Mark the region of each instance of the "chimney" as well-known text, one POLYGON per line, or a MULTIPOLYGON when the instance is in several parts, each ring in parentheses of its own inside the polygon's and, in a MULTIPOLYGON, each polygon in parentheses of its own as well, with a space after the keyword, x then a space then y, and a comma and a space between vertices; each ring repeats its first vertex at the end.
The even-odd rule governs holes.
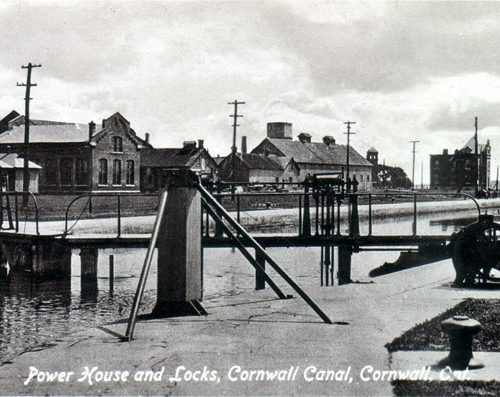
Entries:
POLYGON ((333 136, 324 136, 323 138, 323 142, 326 146, 335 145, 336 142, 333 136))
POLYGON ((95 133, 96 124, 92 121, 89 124, 89 142, 91 141, 92 137, 95 133))
POLYGON ((148 145, 150 142, 150 133, 147 133, 146 131, 145 136, 145 141, 148 145))
POLYGON ((102 128, 105 128, 105 119, 102 119, 102 128))
POLYGON ((183 144, 183 148, 190 150, 192 150, 196 148, 196 141, 184 141, 183 144))
POLYGON ((267 138, 284 139, 292 139, 292 123, 282 122, 267 122, 267 138))
POLYGON ((242 136, 241 141, 241 153, 243 154, 247 154, 247 138, 246 136, 242 136))
POLYGON ((443 149, 443 155, 448 155, 448 149, 443 149))
POLYGON ((198 148, 200 149, 204 148, 204 140, 202 139, 198 139, 198 148))
POLYGON ((298 137, 301 143, 311 143, 311 135, 307 133, 302 133, 298 135, 298 137))

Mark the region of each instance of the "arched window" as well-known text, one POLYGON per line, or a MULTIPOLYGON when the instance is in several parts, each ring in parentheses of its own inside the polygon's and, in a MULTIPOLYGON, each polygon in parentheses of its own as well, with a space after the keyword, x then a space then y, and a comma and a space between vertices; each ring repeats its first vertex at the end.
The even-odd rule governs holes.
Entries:
POLYGON ((134 161, 132 160, 128 160, 126 163, 126 184, 129 185, 133 185, 135 184, 134 165, 134 161))
POLYGON ((119 160, 113 160, 113 185, 120 185, 121 183, 121 161, 119 160))
POLYGON ((99 184, 107 184, 108 182, 108 161, 105 159, 99 159, 99 184))
POLYGON ((116 136, 114 137, 113 138, 113 152, 122 153, 123 151, 123 142, 121 137, 116 136))

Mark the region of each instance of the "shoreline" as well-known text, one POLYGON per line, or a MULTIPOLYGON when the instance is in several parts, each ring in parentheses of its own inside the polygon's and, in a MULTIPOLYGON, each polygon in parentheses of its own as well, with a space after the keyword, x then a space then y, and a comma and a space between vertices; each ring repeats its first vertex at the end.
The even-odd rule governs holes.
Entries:
MULTIPOLYGON (((251 231, 280 226, 297 226, 299 221, 299 208, 272 208, 247 211, 240 211, 240 223, 251 231)), ((477 211, 475 204, 470 200, 452 200, 454 201, 417 202, 417 215, 423 215, 461 213, 474 215, 477 211)), ((413 216, 413 203, 408 201, 403 203, 372 204, 372 220, 389 220, 413 216)), ((88 233, 97 234, 106 234, 116 232, 116 218, 81 219, 74 230, 75 235, 88 233), (97 230, 95 224, 98 220, 99 226, 97 230)), ((122 234, 144 234, 151 233, 154 222, 156 216, 122 217, 122 234)), ((500 198, 494 199, 483 199, 477 200, 482 212, 498 212, 500 208, 500 198)), ((41 227, 55 233, 61 233, 64 229, 64 222, 60 221, 40 222, 41 227)), ((361 223, 367 221, 369 214, 368 205, 359 205, 359 218, 361 223)), ((340 213, 342 222, 346 220, 348 211, 347 206, 342 206, 340 213)), ((315 217, 315 209, 311 206, 310 216, 313 224, 315 217)), ((230 211, 229 214, 236 218, 236 211, 230 211)), ((214 222, 210 219, 210 228, 214 228, 214 222)))

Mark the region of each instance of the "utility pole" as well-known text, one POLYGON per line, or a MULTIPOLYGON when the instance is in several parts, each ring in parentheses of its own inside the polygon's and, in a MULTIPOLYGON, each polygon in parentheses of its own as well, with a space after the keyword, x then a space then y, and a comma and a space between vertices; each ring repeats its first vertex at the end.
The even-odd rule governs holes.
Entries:
POLYGON ((423 161, 421 161, 421 190, 423 190, 423 161))
POLYGON ((347 132, 343 133, 348 136, 347 137, 347 143, 346 164, 346 181, 348 177, 349 179, 350 171, 350 135, 355 135, 356 133, 355 132, 351 132, 351 125, 356 124, 356 122, 350 121, 349 121, 342 123, 347 125, 347 132))
MULTIPOLYGON (((26 83, 17 83, 17 87, 18 86, 26 87, 25 102, 25 123, 24 146, 23 183, 23 191, 28 193, 30 184, 29 165, 29 129, 30 121, 29 106, 31 98, 30 95, 30 90, 32 86, 37 86, 37 83, 31 83, 31 74, 33 68, 37 68, 43 66, 40 64, 35 64, 29 63, 26 66, 22 65, 22 69, 27 69, 27 78, 26 83)), ((27 206, 28 197, 26 194, 23 198, 23 204, 27 206)))
POLYGON ((475 117, 475 126, 474 143, 475 165, 476 165, 475 186, 475 195, 477 198, 479 191, 479 181, 480 177, 479 166, 480 165, 478 149, 478 119, 479 118, 475 117))
POLYGON ((237 127, 240 125, 237 123, 238 117, 243 117, 243 115, 238 115, 238 105, 241 105, 246 103, 244 102, 240 102, 237 99, 233 102, 228 103, 228 105, 234 105, 234 113, 228 116, 233 118, 233 144, 231 149, 232 161, 232 180, 233 184, 232 191, 234 193, 235 188, 234 184, 235 180, 235 157, 237 152, 236 141, 236 135, 237 127))
POLYGON ((416 143, 420 142, 416 140, 412 140, 414 141, 409 141, 413 144, 413 148, 412 152, 413 156, 412 163, 412 181, 413 189, 415 189, 415 178, 414 180, 415 172, 415 156, 416 150, 415 152, 416 143))

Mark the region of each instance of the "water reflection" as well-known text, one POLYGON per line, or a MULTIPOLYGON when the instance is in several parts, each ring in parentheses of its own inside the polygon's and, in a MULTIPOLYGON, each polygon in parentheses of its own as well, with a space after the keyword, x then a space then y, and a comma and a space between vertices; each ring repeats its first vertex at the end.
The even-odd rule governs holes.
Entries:
MULTIPOLYGON (((80 275, 80 251, 75 249, 71 257, 71 277, 64 280, 35 282, 26 274, 12 274, 10 282, 0 282, 0 358, 2 362, 35 346, 50 345, 63 336, 85 328, 107 323, 128 317, 145 254, 143 249, 99 250, 97 277, 90 282, 82 282, 80 275), (110 255, 114 256, 113 266, 114 284, 110 285, 110 255)), ((204 297, 216 300, 218 296, 238 293, 254 288, 254 270, 240 254, 229 249, 206 249, 204 263, 204 297)), ((318 248, 270 248, 269 253, 302 286, 319 286, 319 266, 320 252, 318 248)), ((418 232, 422 234, 449 234, 458 228, 475 220, 474 213, 438 219, 434 217, 419 218, 418 232)), ((394 252, 372 252, 353 255, 353 279, 368 279, 368 272, 386 261, 395 261, 400 253, 394 252)), ((396 234, 411 230, 412 219, 405 218, 398 221, 377 221, 374 226, 374 234, 396 234)), ((155 257, 141 307, 141 312, 151 312, 155 302, 156 270, 155 257)), ((289 230, 279 227, 279 232, 297 232, 297 225, 290 225, 289 230)), ((361 223, 361 234, 367 234, 366 224, 361 223)), ((279 286, 282 281, 277 278, 279 286)))

